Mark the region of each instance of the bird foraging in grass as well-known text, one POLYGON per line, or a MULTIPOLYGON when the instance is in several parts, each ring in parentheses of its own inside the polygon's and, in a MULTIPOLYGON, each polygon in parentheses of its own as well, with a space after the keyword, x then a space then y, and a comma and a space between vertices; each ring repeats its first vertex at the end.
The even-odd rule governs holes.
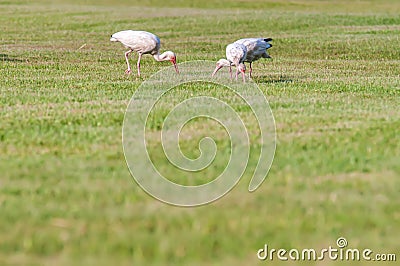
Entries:
POLYGON ((174 66, 177 73, 179 72, 176 62, 176 57, 175 53, 171 51, 167 51, 161 54, 160 53, 160 39, 155 35, 149 32, 143 31, 124 30, 116 33, 112 34, 110 40, 112 42, 118 42, 122 43, 125 47, 129 49, 125 54, 126 63, 128 68, 125 72, 127 74, 131 74, 131 69, 128 57, 130 53, 134 51, 138 53, 137 69, 138 76, 140 77, 140 62, 143 54, 151 54, 156 61, 165 61, 169 60, 174 66))
POLYGON ((251 79, 252 77, 252 62, 259 60, 261 58, 271 58, 271 56, 267 53, 267 49, 271 48, 272 46, 273 45, 268 42, 272 41, 272 38, 243 38, 245 39, 240 39, 234 42, 235 43, 242 44, 246 46, 247 52, 246 58, 245 58, 244 62, 249 62, 249 75, 251 79))
POLYGON ((232 71, 231 66, 234 65, 236 66, 236 81, 238 77, 238 73, 241 72, 242 74, 243 82, 245 82, 245 72, 246 68, 244 64, 244 60, 245 60, 247 54, 247 50, 245 46, 242 44, 237 43, 233 43, 226 46, 226 59, 221 59, 217 62, 215 70, 213 71, 212 76, 214 76, 217 72, 217 71, 223 67, 229 67, 229 71, 232 80, 232 71))

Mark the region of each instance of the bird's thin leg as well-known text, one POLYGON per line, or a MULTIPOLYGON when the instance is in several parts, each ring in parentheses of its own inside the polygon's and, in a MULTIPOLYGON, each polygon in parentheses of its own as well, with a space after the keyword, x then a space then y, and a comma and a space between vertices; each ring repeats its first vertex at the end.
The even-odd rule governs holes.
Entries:
POLYGON ((239 70, 238 71, 239 66, 238 65, 236 71, 235 76, 236 80, 238 80, 238 76, 239 70))
POLYGON ((132 50, 128 50, 130 51, 125 52, 125 57, 128 68, 127 69, 125 72, 126 74, 130 74, 131 73, 131 69, 129 64, 129 60, 128 58, 129 54, 133 51, 132 50))
POLYGON ((138 75, 140 78, 140 62, 142 55, 141 53, 138 53, 138 57, 137 66, 138 75))
POLYGON ((243 71, 242 74, 243 81, 245 84, 245 73, 243 71))
POLYGON ((252 78, 252 62, 250 62, 249 66, 250 68, 249 73, 249 77, 252 78))
POLYGON ((232 69, 230 64, 229 67, 230 78, 232 81, 233 76, 232 78, 232 69))

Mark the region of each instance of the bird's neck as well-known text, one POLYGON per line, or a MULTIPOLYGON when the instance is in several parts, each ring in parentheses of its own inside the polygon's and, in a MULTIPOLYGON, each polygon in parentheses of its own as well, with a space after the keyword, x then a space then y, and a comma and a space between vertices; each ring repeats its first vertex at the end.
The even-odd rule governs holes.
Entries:
POLYGON ((165 52, 161 54, 157 54, 153 55, 154 59, 157 61, 164 61, 169 60, 169 59, 166 52, 165 52))

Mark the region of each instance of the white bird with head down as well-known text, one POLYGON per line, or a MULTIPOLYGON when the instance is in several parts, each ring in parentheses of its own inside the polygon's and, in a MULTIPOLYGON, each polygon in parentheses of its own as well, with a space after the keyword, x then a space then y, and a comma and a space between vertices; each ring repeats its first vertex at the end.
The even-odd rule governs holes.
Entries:
POLYGON ((266 50, 272 47, 272 44, 268 43, 273 40, 271 39, 273 38, 246 38, 235 41, 235 43, 242 44, 246 47, 247 51, 247 55, 245 60, 243 61, 251 63, 249 65, 250 68, 249 73, 250 79, 252 76, 252 62, 259 60, 261 58, 271 58, 269 54, 268 54, 266 50))
POLYGON ((114 42, 118 42, 122 43, 125 47, 129 49, 125 54, 125 57, 128 68, 125 72, 126 74, 130 74, 131 70, 128 57, 130 53, 134 51, 138 53, 138 57, 137 66, 138 75, 140 78, 140 64, 141 58, 143 54, 149 54, 153 56, 156 61, 165 61, 169 60, 174 66, 177 73, 179 73, 178 68, 176 62, 176 55, 171 51, 167 51, 161 54, 160 53, 160 39, 155 35, 149 32, 143 31, 124 30, 113 34, 111 37, 110 41, 114 42))
POLYGON ((221 59, 217 62, 216 67, 213 73, 212 72, 212 76, 214 76, 218 70, 225 66, 229 67, 229 71, 232 79, 232 73, 231 66, 234 65, 236 66, 236 81, 238 77, 238 73, 241 72, 243 78, 243 82, 245 82, 245 72, 246 68, 243 62, 244 62, 245 59, 247 54, 247 50, 245 46, 242 44, 237 43, 233 43, 226 46, 226 59, 221 59))

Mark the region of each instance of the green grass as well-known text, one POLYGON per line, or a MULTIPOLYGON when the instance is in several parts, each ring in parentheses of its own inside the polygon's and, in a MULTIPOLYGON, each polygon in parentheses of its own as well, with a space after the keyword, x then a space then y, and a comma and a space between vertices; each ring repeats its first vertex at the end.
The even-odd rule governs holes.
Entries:
MULTIPOLYGON (((324 248, 334 244, 339 235, 346 237, 351 248, 369 248, 378 253, 396 253, 399 261, 400 209, 400 48, 400 5, 398 1, 191 1, 169 1, 149 0, 136 5, 130 1, 71 1, 0 1, 1 48, 0 61, 0 265, 257 265, 256 251, 266 243, 273 248, 324 248), (160 203, 142 191, 129 174, 122 151, 121 132, 125 109, 131 97, 142 81, 170 63, 157 63, 150 56, 144 56, 142 62, 143 79, 125 75, 124 47, 108 41, 110 34, 123 29, 139 29, 155 32, 162 40, 162 50, 175 50, 179 62, 195 60, 216 60, 223 57, 226 44, 244 36, 273 37, 272 61, 261 60, 254 63, 254 79, 268 99, 275 118, 277 131, 277 150, 268 178, 255 193, 247 193, 250 170, 236 188, 217 202, 197 208, 179 208, 160 203)), ((206 132, 199 121, 187 129, 195 138, 183 141, 183 147, 189 156, 197 156, 198 139, 206 132)), ((159 134, 159 122, 165 114, 168 103, 155 112, 152 133, 159 134)), ((209 132, 215 134, 218 143, 225 143, 224 135, 217 126, 209 132)), ((153 145, 152 150, 161 168, 169 167, 153 145)), ((224 93, 198 87, 203 92, 224 98, 224 93)), ((240 105, 241 114, 247 116, 247 109, 240 105)), ((213 172, 212 168, 204 178, 208 181, 213 172)), ((336 262, 324 261, 327 266, 336 262)))

